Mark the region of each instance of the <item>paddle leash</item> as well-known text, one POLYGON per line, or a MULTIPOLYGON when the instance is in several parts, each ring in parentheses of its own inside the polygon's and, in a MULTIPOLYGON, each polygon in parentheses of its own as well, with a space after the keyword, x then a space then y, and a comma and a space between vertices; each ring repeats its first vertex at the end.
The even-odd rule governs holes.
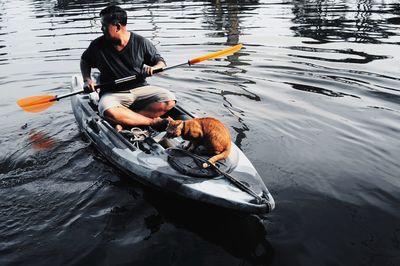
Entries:
MULTIPOLYGON (((16 102, 24 111, 36 113, 37 112, 41 112, 47 109, 53 105, 53 104, 61 99, 69 97, 77 94, 84 93, 84 90, 82 90, 58 96, 45 95, 41 96, 32 96, 21 99, 16 102)), ((184 63, 160 69, 153 70, 153 73, 157 73, 161 72, 175 68, 184 66, 188 65, 190 66, 201 62, 207 60, 209 60, 233 54, 240 50, 243 46, 242 43, 216 52, 215 52, 191 59, 184 63)), ((97 89, 106 86, 110 86, 134 80, 138 77, 134 75, 101 84, 95 85, 94 89, 97 89)))

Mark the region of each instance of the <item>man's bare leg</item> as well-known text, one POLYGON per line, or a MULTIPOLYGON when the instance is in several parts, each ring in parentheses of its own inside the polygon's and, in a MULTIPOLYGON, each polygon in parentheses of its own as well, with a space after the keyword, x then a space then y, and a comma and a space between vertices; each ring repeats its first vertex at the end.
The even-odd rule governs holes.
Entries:
POLYGON ((118 132, 122 130, 124 126, 132 127, 133 126, 153 126, 162 121, 160 117, 171 109, 175 106, 175 101, 170 101, 166 102, 155 102, 148 105, 145 109, 135 112, 128 108, 120 106, 121 107, 115 107, 105 110, 104 114, 108 120, 111 120, 116 125, 115 128, 118 132))
POLYGON ((163 102, 154 102, 150 104, 143 109, 139 111, 138 112, 138 113, 143 115, 144 116, 152 118, 156 118, 161 116, 163 115, 170 110, 175 106, 175 101, 173 100, 169 101, 163 102))

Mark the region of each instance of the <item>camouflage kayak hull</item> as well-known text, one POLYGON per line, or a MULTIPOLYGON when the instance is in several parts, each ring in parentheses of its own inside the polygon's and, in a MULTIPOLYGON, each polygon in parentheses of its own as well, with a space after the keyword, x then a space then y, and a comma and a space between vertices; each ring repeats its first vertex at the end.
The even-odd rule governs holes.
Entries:
MULTIPOLYGON (((229 158, 220 164, 221 169, 238 180, 256 194, 255 196, 239 187, 223 175, 218 175, 211 178, 199 178, 176 170, 169 162, 174 147, 166 147, 160 144, 158 134, 153 135, 140 145, 135 145, 125 137, 119 133, 105 120, 98 115, 96 102, 98 98, 96 93, 90 94, 77 94, 71 98, 73 112, 80 130, 93 144, 104 157, 119 169, 128 174, 132 178, 141 183, 164 191, 169 192, 197 201, 245 213, 264 214, 273 210, 275 206, 274 200, 258 173, 249 160, 237 146, 233 144, 229 158)), ((189 119, 193 116, 179 107, 175 107, 169 115, 174 118, 189 119)), ((82 90, 83 84, 81 76, 75 75, 72 79, 72 91, 82 90)), ((177 138, 176 142, 179 146, 184 140, 177 138)))

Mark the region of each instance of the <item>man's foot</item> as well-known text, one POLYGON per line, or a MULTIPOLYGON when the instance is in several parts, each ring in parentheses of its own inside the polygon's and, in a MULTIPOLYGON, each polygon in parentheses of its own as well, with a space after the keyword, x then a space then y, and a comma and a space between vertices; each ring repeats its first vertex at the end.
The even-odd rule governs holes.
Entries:
POLYGON ((117 124, 116 126, 115 124, 115 129, 117 132, 121 132, 123 129, 123 127, 121 125, 117 124))
POLYGON ((168 119, 164 118, 164 119, 159 117, 158 118, 154 118, 151 124, 150 125, 153 129, 160 132, 165 131, 168 125, 168 119))

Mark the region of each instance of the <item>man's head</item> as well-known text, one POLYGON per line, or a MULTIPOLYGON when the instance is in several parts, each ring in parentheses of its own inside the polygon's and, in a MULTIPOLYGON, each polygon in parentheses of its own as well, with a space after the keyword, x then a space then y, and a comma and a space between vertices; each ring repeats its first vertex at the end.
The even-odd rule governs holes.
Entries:
POLYGON ((116 5, 111 5, 101 10, 100 15, 102 24, 110 24, 115 25, 119 24, 123 26, 126 26, 127 22, 127 12, 123 9, 120 7, 116 5))
POLYGON ((123 9, 120 7, 115 5, 111 5, 100 11, 100 14, 102 27, 101 29, 104 35, 110 39, 113 40, 118 38, 118 34, 121 30, 121 29, 125 30, 126 29, 127 19, 127 12, 123 9))

